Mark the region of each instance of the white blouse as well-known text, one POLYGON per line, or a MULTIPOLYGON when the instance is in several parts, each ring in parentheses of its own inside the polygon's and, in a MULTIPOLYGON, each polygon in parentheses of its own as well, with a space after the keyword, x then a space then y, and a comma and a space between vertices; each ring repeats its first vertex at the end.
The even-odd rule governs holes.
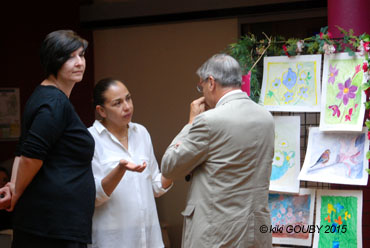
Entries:
POLYGON ((108 131, 99 121, 95 121, 92 127, 88 129, 92 135, 95 141, 95 150, 92 165, 96 187, 96 193, 95 210, 93 218, 92 237, 92 248, 142 248, 146 247, 151 248, 155 248, 164 247, 157 212, 154 196, 158 197, 167 192, 171 187, 167 189, 162 188, 161 179, 161 174, 158 168, 158 164, 154 155, 153 148, 150 136, 145 127, 136 123, 130 123, 128 131, 128 150, 119 142, 117 138, 108 131), (121 159, 123 159, 137 164, 147 162, 147 167, 142 173, 126 171, 123 177, 111 196, 107 196, 104 191, 101 184, 102 179, 115 167, 116 167, 121 159))

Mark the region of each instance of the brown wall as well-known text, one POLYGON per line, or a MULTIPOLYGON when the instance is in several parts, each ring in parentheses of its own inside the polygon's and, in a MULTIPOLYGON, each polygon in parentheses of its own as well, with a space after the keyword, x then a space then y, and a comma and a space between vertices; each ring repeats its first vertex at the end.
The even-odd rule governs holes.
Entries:
MULTIPOLYGON (((133 121, 145 125, 151 135, 156 156, 159 163, 166 148, 175 136, 187 122, 190 102, 200 96, 195 87, 199 79, 195 73, 198 67, 207 59, 214 54, 222 51, 229 44, 237 41, 238 25, 236 19, 224 19, 226 20, 204 21, 169 24, 100 30, 94 31, 95 80, 108 76, 120 79, 126 83, 133 97, 135 109, 133 121)), ((169 224, 168 230, 172 247, 180 247, 182 223, 180 212, 184 209, 188 184, 181 180, 175 182, 175 186, 165 195, 157 200, 157 204, 160 220, 169 224)))

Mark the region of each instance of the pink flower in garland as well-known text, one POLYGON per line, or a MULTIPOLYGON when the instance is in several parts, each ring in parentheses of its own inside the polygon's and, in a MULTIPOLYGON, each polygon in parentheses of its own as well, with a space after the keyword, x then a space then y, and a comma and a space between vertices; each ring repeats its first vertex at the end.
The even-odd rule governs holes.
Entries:
POLYGON ((365 42, 362 40, 361 39, 359 46, 358 45, 357 49, 359 52, 360 56, 364 56, 365 52, 369 52, 370 50, 370 42, 365 42))
POLYGON ((250 83, 251 75, 251 71, 249 71, 248 74, 242 76, 242 85, 241 87, 242 91, 246 92, 248 95, 249 97, 250 95, 250 83))
POLYGON ((364 42, 363 45, 365 51, 368 52, 370 51, 370 42, 364 42))
POLYGON ((282 47, 285 53, 289 58, 290 56, 288 52, 287 47, 285 44, 284 44, 282 47))
POLYGON ((329 55, 335 53, 336 49, 334 45, 331 45, 325 42, 323 46, 323 49, 326 55, 329 55))
POLYGON ((364 62, 362 68, 365 74, 369 69, 368 64, 367 62, 366 62, 364 62))
MULTIPOLYGON (((326 34, 329 39, 333 38, 332 37, 332 35, 328 30, 327 34, 326 34)), ((320 34, 320 39, 323 39, 325 35, 324 33, 320 32, 319 36, 320 34)))
POLYGON ((368 131, 368 139, 370 139, 370 131, 368 131))
POLYGON ((351 78, 349 78, 345 81, 344 85, 341 83, 338 84, 338 87, 340 91, 337 95, 336 97, 339 99, 343 99, 343 104, 346 105, 348 104, 349 99, 352 99, 356 97, 356 94, 355 94, 358 88, 357 86, 353 85, 351 85, 351 78))
POLYGON ((340 110, 338 106, 336 105, 333 105, 329 106, 329 109, 332 109, 333 111, 332 117, 333 116, 337 115, 338 119, 340 116, 340 110))
POLYGON ((298 54, 302 53, 304 45, 304 40, 299 40, 299 42, 298 40, 296 44, 297 46, 296 50, 297 54, 298 54))
POLYGON ((336 65, 333 67, 330 63, 329 68, 329 72, 330 72, 329 76, 328 83, 334 84, 335 80, 335 78, 338 74, 338 69, 336 69, 336 65))

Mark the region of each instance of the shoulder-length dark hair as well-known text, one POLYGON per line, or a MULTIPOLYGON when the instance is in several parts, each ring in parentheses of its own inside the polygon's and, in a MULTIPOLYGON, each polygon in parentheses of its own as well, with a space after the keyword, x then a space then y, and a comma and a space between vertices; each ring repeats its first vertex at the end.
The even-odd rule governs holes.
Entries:
POLYGON ((49 33, 44 40, 41 46, 40 53, 41 63, 46 73, 46 76, 53 75, 56 77, 59 70, 62 66, 70 57, 71 53, 75 51, 81 47, 83 47, 83 51, 85 51, 88 45, 87 41, 79 36, 72 30, 60 30, 49 33))

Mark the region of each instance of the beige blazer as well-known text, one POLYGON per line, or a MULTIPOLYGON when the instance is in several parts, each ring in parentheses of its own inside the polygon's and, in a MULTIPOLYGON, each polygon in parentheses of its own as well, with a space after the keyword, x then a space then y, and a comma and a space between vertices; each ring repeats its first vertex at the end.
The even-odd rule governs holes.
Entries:
POLYGON ((270 215, 268 207, 268 193, 272 162, 274 151, 274 123, 272 115, 261 106, 255 103, 243 92, 238 92, 227 96, 219 101, 215 108, 207 111, 197 116, 191 125, 186 125, 167 149, 162 159, 161 169, 164 176, 175 179, 180 179, 191 173, 192 177, 185 210, 181 213, 184 217, 182 248, 238 247, 242 248, 251 247, 271 247, 271 233, 261 233, 259 228, 263 225, 270 227, 270 215))

